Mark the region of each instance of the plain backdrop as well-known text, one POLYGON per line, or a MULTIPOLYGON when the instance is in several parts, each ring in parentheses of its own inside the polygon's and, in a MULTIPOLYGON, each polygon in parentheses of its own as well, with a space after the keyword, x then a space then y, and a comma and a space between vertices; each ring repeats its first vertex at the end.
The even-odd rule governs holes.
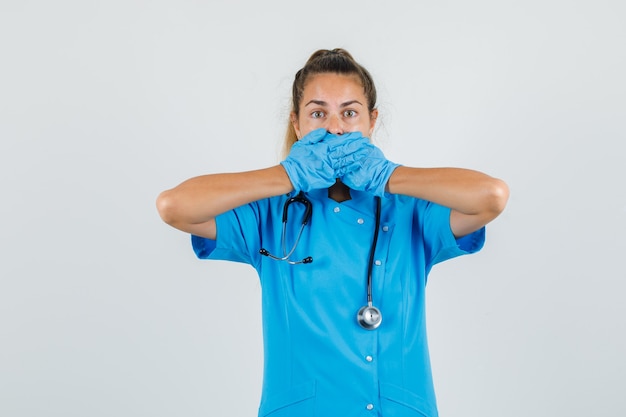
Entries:
POLYGON ((263 351, 260 324, 260 286, 254 270, 246 265, 195 260, 188 236, 162 223, 154 207, 158 193, 198 174, 263 168, 277 163, 288 112, 291 81, 311 53, 320 48, 345 47, 372 73, 378 85, 381 120, 373 139, 389 159, 410 166, 456 166, 476 169, 505 180, 512 190, 507 210, 489 226, 484 251, 436 266, 430 276, 427 299, 429 338, 441 417, 620 417, 626 415, 626 322, 624 244, 626 213, 624 142, 626 138, 626 4, 621 0, 431 1, 275 1, 129 0, 87 1, 1 0, 0 11, 0 415, 10 417, 191 416, 255 416, 261 389, 263 351))

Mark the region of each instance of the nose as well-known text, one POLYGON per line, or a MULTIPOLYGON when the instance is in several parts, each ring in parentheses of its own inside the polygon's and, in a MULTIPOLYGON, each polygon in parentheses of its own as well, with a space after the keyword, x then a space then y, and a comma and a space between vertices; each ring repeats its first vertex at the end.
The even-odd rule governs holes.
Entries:
POLYGON ((336 116, 331 116, 328 121, 327 127, 327 131, 332 134, 341 135, 344 133, 344 127, 342 121, 336 116))

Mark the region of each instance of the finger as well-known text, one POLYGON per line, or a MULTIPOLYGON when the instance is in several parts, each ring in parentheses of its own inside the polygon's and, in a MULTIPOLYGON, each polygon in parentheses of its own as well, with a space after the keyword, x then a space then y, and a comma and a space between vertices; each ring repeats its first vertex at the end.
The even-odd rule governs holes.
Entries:
POLYGON ((328 134, 329 133, 325 130, 327 129, 320 128, 314 130, 310 132, 297 142, 299 142, 303 144, 310 144, 317 143, 323 140, 328 134))
POLYGON ((325 139, 331 149, 333 149, 339 146, 342 146, 348 143, 352 143, 356 140, 363 139, 370 141, 362 136, 361 132, 350 132, 342 135, 338 135, 329 133, 325 139))
POLYGON ((345 140, 340 144, 335 146, 331 146, 331 150, 330 154, 331 158, 340 158, 346 155, 348 155, 361 150, 369 149, 370 144, 368 139, 361 136, 350 138, 345 140))

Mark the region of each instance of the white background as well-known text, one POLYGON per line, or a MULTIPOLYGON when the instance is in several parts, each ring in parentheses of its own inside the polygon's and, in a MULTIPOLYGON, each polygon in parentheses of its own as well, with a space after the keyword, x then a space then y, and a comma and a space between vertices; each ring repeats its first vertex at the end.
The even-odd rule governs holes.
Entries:
POLYGON ((374 139, 390 160, 413 166, 459 166, 480 170, 508 181, 512 195, 505 213, 490 225, 484 251, 437 266, 431 274, 428 290, 429 336, 441 417, 479 416, 484 417, 620 417, 626 415, 626 351, 624 243, 626 208, 624 145, 626 131, 626 5, 621 0, 431 1, 372 1, 348 2, 136 0, 83 1, 1 0, 0 17, 0 415, 9 417, 72 416, 256 416, 262 375, 259 286, 254 270, 246 265, 195 260, 186 235, 161 223, 153 203, 159 192, 197 174, 262 168, 277 163, 287 115, 291 78, 315 49, 345 47, 370 70, 378 84, 382 119, 374 139))

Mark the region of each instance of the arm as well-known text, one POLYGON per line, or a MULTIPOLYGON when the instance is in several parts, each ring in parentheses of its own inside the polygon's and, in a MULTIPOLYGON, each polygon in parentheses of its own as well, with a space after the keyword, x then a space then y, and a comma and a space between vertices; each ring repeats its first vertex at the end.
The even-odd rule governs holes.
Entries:
POLYGON ((407 195, 433 202, 452 209, 450 220, 451 230, 457 238, 476 231, 497 217, 503 210, 508 199, 509 193, 508 187, 503 181, 479 172, 460 168, 414 168, 399 166, 393 172, 389 179, 387 186, 390 193, 407 195))
POLYGON ((280 164, 272 167, 248 172, 205 175, 189 179, 172 189, 162 192, 157 199, 157 209, 162 219, 168 224, 182 231, 215 240, 216 236, 215 216, 248 203, 262 199, 290 192, 293 187, 285 170, 280 164))
POLYGON ((287 158, 278 165, 268 168, 246 172, 206 175, 189 179, 176 187, 160 194, 157 200, 157 208, 162 219, 173 227, 198 236, 215 239, 216 233, 215 217, 230 210, 248 203, 290 192, 295 189, 297 191, 307 191, 318 188, 328 188, 336 182, 335 168, 340 169, 349 162, 351 154, 357 150, 352 144, 362 137, 348 134, 342 137, 331 135, 324 129, 316 129, 294 144, 287 158), (332 166, 328 154, 337 149, 346 161, 332 166))

